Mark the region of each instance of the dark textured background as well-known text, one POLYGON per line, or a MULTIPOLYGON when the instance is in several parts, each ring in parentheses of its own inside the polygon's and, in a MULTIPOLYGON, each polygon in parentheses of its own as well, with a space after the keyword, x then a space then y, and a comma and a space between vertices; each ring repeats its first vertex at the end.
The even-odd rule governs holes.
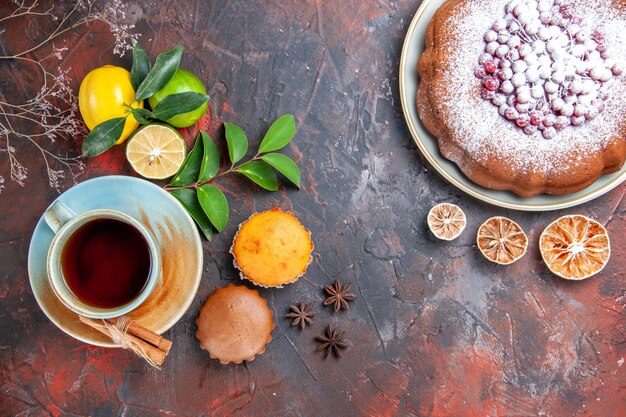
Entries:
MULTIPOLYGON (((58 195, 48 187, 42 162, 32 145, 15 143, 29 170, 29 180, 23 189, 8 181, 0 196, 0 416, 90 415, 95 416, 520 416, 622 416, 626 415, 625 352, 626 183, 593 202, 566 211, 531 214, 500 209, 475 201, 446 183, 420 156, 404 123, 398 92, 398 67, 403 37, 420 0, 252 1, 126 1, 143 46, 152 57, 180 43, 186 48, 181 66, 198 74, 211 94, 210 111, 201 124, 223 144, 223 120, 241 125, 255 144, 275 118, 290 111, 296 118, 299 133, 286 152, 297 159, 303 171, 303 190, 285 187, 277 193, 264 192, 237 177, 222 182, 232 207, 230 226, 211 242, 204 242, 205 267, 201 287, 188 313, 166 335, 176 343, 161 372, 153 369, 127 351, 86 346, 60 332, 40 311, 30 290, 25 262, 31 233, 44 208, 58 195), (305 278, 283 289, 261 291, 276 312, 277 328, 265 354, 241 366, 221 366, 202 351, 194 337, 197 309, 215 288, 237 280, 228 250, 238 223, 254 212, 277 206, 293 211, 312 232, 316 246, 314 262, 305 278), (538 236, 548 223, 567 212, 588 215, 606 225, 613 243, 611 262, 600 275, 581 283, 566 282, 548 273, 537 250, 538 236), (491 215, 506 215, 517 221, 530 237, 529 251, 521 260, 506 268, 485 261, 473 244, 477 227, 491 215), (460 204, 469 216, 467 230, 452 243, 437 241, 429 233, 424 219, 431 206, 442 201, 460 204), (329 323, 345 331, 351 345, 343 360, 323 360, 312 339, 329 323), (321 287, 335 279, 353 283, 358 298, 348 311, 333 315, 322 305, 321 287), (320 314, 312 328, 300 333, 282 318, 291 302, 314 301, 320 314)), ((104 25, 92 24, 64 36, 70 50, 61 66, 70 67, 75 90, 89 69, 111 63, 131 68, 131 57, 112 56, 113 39, 104 25)), ((0 62, 2 94, 26 98, 38 88, 36 77, 7 61, 0 62)), ((132 175, 121 147, 90 161, 80 180, 113 173, 132 175)), ((60 142, 51 147, 59 152, 76 152, 77 144, 60 142)), ((0 152, 0 172, 8 178, 8 156, 0 152)), ((30 20, 28 33, 36 38, 39 24, 30 20)), ((0 10, 4 16, 11 5, 3 2, 0 10)), ((3 33, 3 49, 11 47, 3 33)))

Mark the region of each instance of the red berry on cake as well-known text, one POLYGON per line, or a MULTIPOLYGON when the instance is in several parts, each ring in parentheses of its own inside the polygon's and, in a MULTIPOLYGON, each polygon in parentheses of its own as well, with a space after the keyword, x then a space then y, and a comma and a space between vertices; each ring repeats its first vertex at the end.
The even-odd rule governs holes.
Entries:
POLYGON ((516 125, 519 127, 523 127, 521 128, 528 126, 530 122, 530 117, 526 114, 520 114, 516 120, 516 125))
MULTIPOLYGON (((512 83, 514 87, 520 87, 526 83, 526 78, 524 74, 519 72, 513 75, 511 79, 511 83, 512 83)), ((521 61, 516 61, 519 62, 521 61)))
POLYGON ((539 125, 542 123, 543 119, 543 113, 542 113, 538 111, 534 111, 530 113, 530 123, 533 125, 539 125))
POLYGON ((558 116, 554 125, 555 128, 558 129, 562 129, 570 124, 570 120, 569 117, 563 116, 558 116))
POLYGON ((493 56, 487 53, 483 53, 479 58, 479 64, 482 65, 483 65, 488 61, 492 60, 493 56))
POLYGON ((511 94, 515 89, 511 81, 507 80, 503 82, 502 83, 500 87, 500 91, 505 94, 511 94))
POLYGON ((492 30, 498 32, 503 30, 506 29, 507 25, 507 21, 505 19, 501 18, 495 21, 492 26, 492 30))
POLYGON ((492 30, 489 31, 484 34, 484 38, 485 42, 491 42, 496 41, 498 37, 498 33, 496 31, 492 30))
POLYGON ((485 88, 484 87, 481 91, 481 97, 486 100, 491 100, 494 96, 495 94, 493 90, 489 90, 485 88))
POLYGON ((530 107, 528 103, 519 103, 515 104, 515 109, 520 113, 526 113, 529 111, 530 107))
POLYGON ((563 116, 569 117, 573 115, 574 109, 574 108, 573 104, 569 103, 565 103, 563 106, 563 107, 560 112, 563 116))
POLYGON ((504 68, 502 69, 501 69, 496 72, 496 76, 502 81, 504 81, 510 79, 513 75, 513 73, 511 69, 509 68, 504 68))
POLYGON ((485 49, 486 52, 491 55, 494 56, 496 51, 499 46, 499 43, 495 41, 493 42, 488 43, 485 49))
POLYGON ((515 109, 508 107, 510 108, 507 108, 504 115, 507 119, 512 120, 517 119, 518 115, 518 113, 515 109))
POLYGON ((497 106, 499 107, 504 104, 506 104, 506 97, 502 94, 498 94, 494 93, 494 95, 492 99, 492 103, 497 106))
POLYGON ((483 67, 485 71, 486 72, 490 74, 494 73, 496 71, 497 67, 496 63, 493 61, 491 60, 484 63, 483 67))
POLYGON ((500 85, 499 81, 494 77, 492 76, 488 76, 483 79, 482 84, 487 90, 494 91, 498 89, 500 85))
POLYGON ((585 106, 581 104, 578 104, 574 106, 574 108, 573 115, 577 117, 582 116, 587 112, 587 110, 585 106))
POLYGON ((586 120, 584 116, 572 116, 571 119, 571 124, 574 126, 578 126, 582 125, 585 121, 586 120))
POLYGON ((542 132, 544 138, 547 139, 553 139, 556 135, 557 132, 555 128, 553 127, 546 127, 542 132))

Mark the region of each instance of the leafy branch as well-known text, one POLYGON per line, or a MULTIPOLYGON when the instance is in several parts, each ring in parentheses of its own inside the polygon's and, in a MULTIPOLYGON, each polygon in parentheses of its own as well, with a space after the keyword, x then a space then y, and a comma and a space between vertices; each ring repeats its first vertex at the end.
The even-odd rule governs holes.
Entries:
POLYGON ((266 190, 276 191, 278 187, 277 171, 299 188, 301 175, 300 170, 295 162, 284 154, 273 152, 283 148, 289 143, 295 134, 296 128, 293 115, 288 114, 282 116, 273 123, 264 137, 255 155, 247 161, 237 164, 246 155, 249 145, 248 140, 243 130, 234 124, 224 123, 230 163, 229 167, 220 172, 220 156, 215 142, 204 132, 199 133, 194 146, 179 170, 164 189, 171 193, 191 215, 206 238, 210 241, 214 227, 219 233, 227 226, 229 215, 229 208, 225 195, 214 183, 218 178, 235 173, 242 175, 266 190))

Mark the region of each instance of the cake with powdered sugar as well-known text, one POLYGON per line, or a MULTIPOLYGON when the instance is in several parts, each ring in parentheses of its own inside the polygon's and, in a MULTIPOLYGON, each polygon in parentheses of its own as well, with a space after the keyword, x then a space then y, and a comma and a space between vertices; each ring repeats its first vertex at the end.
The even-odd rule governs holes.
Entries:
POLYGON ((566 194, 578 191, 592 184, 602 175, 619 171, 626 158, 626 78, 624 74, 626 58, 626 0, 448 0, 437 11, 427 27, 426 48, 418 63, 420 79, 417 100, 419 115, 426 128, 436 137, 443 156, 455 162, 472 181, 491 189, 510 190, 525 198, 541 194, 566 194))

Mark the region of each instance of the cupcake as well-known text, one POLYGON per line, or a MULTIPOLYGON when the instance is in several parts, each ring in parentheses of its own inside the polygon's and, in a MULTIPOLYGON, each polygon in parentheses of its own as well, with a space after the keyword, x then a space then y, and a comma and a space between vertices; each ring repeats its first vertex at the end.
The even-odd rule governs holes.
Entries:
POLYGON ((244 286, 237 286, 230 284, 224 288, 219 288, 209 297, 201 308, 199 316, 196 320, 197 328, 196 336, 202 348, 208 351, 210 357, 218 360, 223 364, 233 363, 240 364, 243 360, 251 361, 259 354, 265 352, 265 347, 272 339, 271 333, 275 327, 272 317, 272 311, 268 306, 266 300, 260 296, 257 290, 251 290, 244 286))
POLYGON ((237 233, 230 251, 234 257, 234 266, 239 269, 241 278, 247 279, 257 285, 265 287, 281 287, 285 284, 294 282, 305 273, 308 265, 311 261, 311 254, 314 247, 310 233, 298 220, 294 215, 276 208, 270 211, 253 214, 248 220, 241 224, 237 233))

